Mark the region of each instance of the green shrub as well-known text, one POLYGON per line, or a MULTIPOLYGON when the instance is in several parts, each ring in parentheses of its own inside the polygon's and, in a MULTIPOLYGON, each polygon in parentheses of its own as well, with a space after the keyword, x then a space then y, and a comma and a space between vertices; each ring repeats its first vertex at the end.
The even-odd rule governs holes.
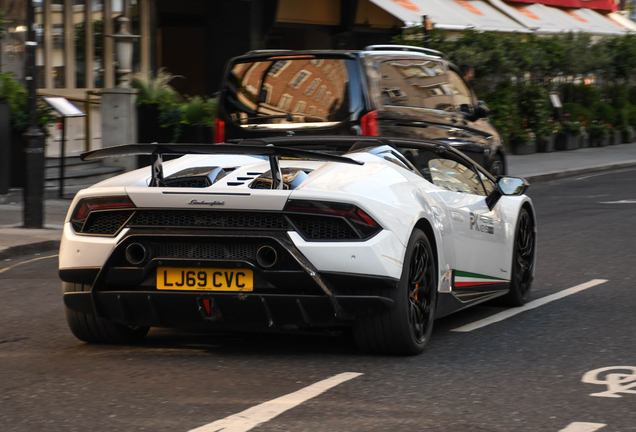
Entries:
POLYGON ((521 117, 522 127, 526 127, 533 131, 539 141, 545 140, 551 132, 549 122, 551 109, 548 91, 538 86, 532 85, 523 88, 517 98, 519 106, 519 116, 521 117))
POLYGON ((626 108, 625 108, 627 120, 628 124, 633 127, 636 127, 636 106, 631 104, 627 104, 626 108))
POLYGON ((593 104, 591 109, 593 114, 593 119, 599 121, 612 125, 614 125, 616 121, 616 112, 612 106, 604 102, 597 102, 593 104))
POLYGON ((510 83, 501 83, 495 91, 485 96, 485 100, 489 101, 490 115, 491 122, 501 135, 502 140, 505 144, 509 144, 511 134, 519 128, 519 110, 516 102, 516 98, 514 86, 510 83))
MULTIPOLYGON (((12 130, 18 133, 22 133, 26 132, 29 122, 29 106, 28 93, 18 82, 14 80, 12 73, 0 74, 0 101, 7 101, 11 107, 11 126, 12 130)), ((57 121, 57 117, 50 106, 39 100, 36 106, 36 113, 38 121, 38 126, 48 135, 48 126, 57 121)))
POLYGON ((626 87, 622 85, 616 85, 609 87, 608 92, 609 99, 612 106, 616 109, 623 109, 628 102, 628 92, 626 87))
POLYGON ((161 68, 155 75, 138 73, 134 74, 131 81, 131 86, 138 91, 136 105, 156 105, 160 111, 172 108, 182 102, 182 97, 170 84, 171 81, 179 76, 172 75, 165 68, 161 68))
POLYGON ((600 123, 591 123, 588 130, 590 137, 595 140, 603 140, 609 136, 609 130, 606 124, 600 123))

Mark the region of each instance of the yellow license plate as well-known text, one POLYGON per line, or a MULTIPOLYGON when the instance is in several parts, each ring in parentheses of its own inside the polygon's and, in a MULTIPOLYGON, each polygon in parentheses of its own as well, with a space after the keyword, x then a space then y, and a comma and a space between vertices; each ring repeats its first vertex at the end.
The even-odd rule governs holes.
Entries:
POLYGON ((214 291, 253 291, 253 271, 245 269, 222 269, 200 268, 179 268, 159 267, 157 270, 157 289, 164 290, 214 291))

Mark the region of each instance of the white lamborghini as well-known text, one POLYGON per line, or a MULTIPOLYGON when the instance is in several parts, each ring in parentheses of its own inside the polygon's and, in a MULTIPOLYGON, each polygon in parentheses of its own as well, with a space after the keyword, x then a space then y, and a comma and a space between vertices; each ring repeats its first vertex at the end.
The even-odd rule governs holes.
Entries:
POLYGON ((65 222, 59 261, 68 326, 79 340, 96 343, 134 343, 143 339, 151 327, 201 327, 216 330, 324 331, 351 326, 360 349, 372 353, 415 354, 422 352, 431 335, 434 319, 500 296, 505 304, 516 307, 526 302, 534 275, 536 255, 536 216, 523 179, 511 177, 496 178, 448 144, 394 138, 325 136, 242 141, 238 144, 135 144, 112 147, 85 153, 83 159, 143 154, 152 155, 153 166, 114 177, 77 193, 65 222), (163 163, 163 154, 184 155, 163 163))

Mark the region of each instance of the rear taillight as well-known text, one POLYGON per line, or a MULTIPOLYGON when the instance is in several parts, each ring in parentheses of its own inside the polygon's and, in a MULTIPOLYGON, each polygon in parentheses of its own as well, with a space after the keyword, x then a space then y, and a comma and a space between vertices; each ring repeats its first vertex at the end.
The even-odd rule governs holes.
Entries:
POLYGON ((76 232, 81 232, 84 225, 91 212, 107 210, 131 209, 135 208, 135 206, 128 196, 109 196, 111 197, 89 198, 85 198, 79 201, 73 212, 71 219, 72 226, 76 232))
POLYGON ((213 144, 222 143, 225 141, 225 122, 217 118, 215 120, 214 135, 214 139, 213 144))
POLYGON ((308 213, 316 215, 321 215, 345 218, 360 234, 360 238, 365 239, 369 238, 383 229, 374 219, 361 209, 353 204, 333 202, 300 200, 289 200, 285 207, 285 211, 297 213, 308 213))
POLYGON ((377 119, 378 115, 377 111, 371 111, 363 116, 360 121, 361 131, 362 131, 362 135, 367 136, 379 136, 379 131, 377 119))

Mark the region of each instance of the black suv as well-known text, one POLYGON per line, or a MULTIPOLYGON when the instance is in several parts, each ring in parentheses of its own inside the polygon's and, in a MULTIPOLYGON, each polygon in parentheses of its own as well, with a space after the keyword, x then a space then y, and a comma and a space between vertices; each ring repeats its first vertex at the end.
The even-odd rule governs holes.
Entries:
POLYGON ((448 61, 442 53, 433 50, 408 46, 375 45, 360 51, 318 50, 306 51, 273 50, 253 51, 229 61, 221 88, 215 130, 214 142, 234 142, 239 140, 285 135, 359 135, 399 137, 443 141, 462 151, 487 169, 495 176, 505 174, 505 153, 498 133, 487 120, 488 108, 478 101, 457 67, 448 61))

